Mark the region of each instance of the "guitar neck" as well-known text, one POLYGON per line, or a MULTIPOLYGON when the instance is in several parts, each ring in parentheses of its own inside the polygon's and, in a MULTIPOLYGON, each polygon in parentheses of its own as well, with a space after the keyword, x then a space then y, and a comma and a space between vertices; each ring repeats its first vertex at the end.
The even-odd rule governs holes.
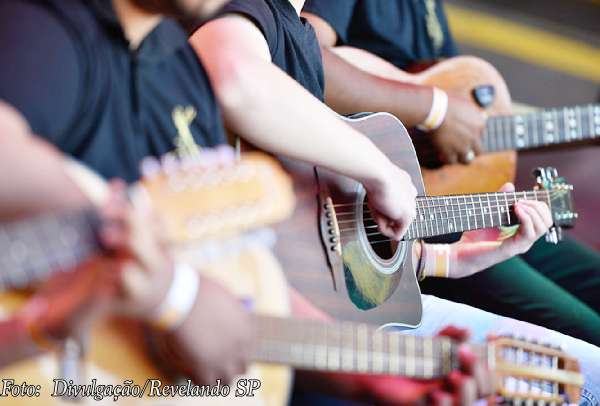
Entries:
POLYGON ((0 226, 0 290, 6 290, 23 288, 33 283, 46 279, 53 271, 70 269, 97 252, 101 249, 96 233, 100 222, 98 215, 93 209, 71 211, 58 214, 45 215, 29 219, 7 223, 0 226))
MULTIPOLYGON (((258 362, 290 365, 296 369, 393 375, 427 379, 445 376, 458 366, 457 346, 451 339, 442 337, 418 337, 393 333, 387 333, 368 325, 347 322, 343 323, 326 323, 304 320, 288 319, 264 316, 254 316, 259 334, 258 342, 253 359, 258 362)), ((476 347, 477 352, 484 354, 486 347, 476 347)))
POLYGON ((600 104, 591 104, 589 105, 549 109, 527 114, 493 117, 488 120, 482 139, 483 149, 487 152, 496 152, 508 150, 524 150, 588 140, 600 137, 600 104))
POLYGON ((411 240, 440 236, 458 232, 518 224, 518 219, 514 211, 514 204, 520 200, 537 200, 547 203, 551 208, 551 199, 550 192, 543 190, 534 190, 525 192, 491 193, 482 194, 417 197, 417 216, 408 229, 404 239, 411 240))

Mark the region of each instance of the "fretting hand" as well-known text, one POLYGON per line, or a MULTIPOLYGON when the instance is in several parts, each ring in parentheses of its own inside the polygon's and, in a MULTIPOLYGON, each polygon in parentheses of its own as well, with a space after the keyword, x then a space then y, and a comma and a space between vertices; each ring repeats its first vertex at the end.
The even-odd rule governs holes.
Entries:
POLYGON ((368 199, 368 204, 372 215, 378 226, 380 231, 386 236, 395 240, 401 240, 409 226, 414 219, 416 214, 416 201, 417 191, 408 173, 396 166, 391 164, 383 179, 378 183, 372 186, 366 184, 368 199))
MULTIPOLYGON (((528 200, 520 200, 515 205, 515 213, 519 220, 520 224, 515 234, 508 238, 502 239, 501 230, 494 228, 465 232, 458 243, 451 245, 452 251, 449 278, 460 278, 468 276, 528 251, 537 240, 546 233, 553 223, 551 212, 547 204, 543 202, 528 200)), ((501 192, 514 192, 514 185, 506 184, 501 188, 501 192)))

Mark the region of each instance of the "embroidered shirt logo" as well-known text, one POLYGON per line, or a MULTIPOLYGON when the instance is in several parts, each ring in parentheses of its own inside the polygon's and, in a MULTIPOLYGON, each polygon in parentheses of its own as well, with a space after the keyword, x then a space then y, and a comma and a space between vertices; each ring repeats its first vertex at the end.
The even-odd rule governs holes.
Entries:
POLYGON ((199 152, 200 148, 196 143, 191 132, 190 127, 192 123, 197 116, 197 112, 195 108, 191 106, 184 107, 182 106, 176 106, 172 113, 172 118, 174 125, 177 129, 178 135, 175 139, 176 152, 179 157, 180 158, 196 156, 199 152))
POLYGON ((444 33, 439 19, 436 10, 436 4, 435 0, 425 0, 426 14, 426 22, 427 30, 433 46, 435 53, 439 53, 445 42, 444 33))

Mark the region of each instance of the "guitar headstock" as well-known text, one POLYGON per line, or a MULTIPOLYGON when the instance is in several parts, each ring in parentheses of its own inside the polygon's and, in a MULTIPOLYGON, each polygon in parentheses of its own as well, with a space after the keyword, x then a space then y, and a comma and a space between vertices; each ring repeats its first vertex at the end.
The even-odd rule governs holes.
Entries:
POLYGON ((494 340, 489 348, 493 353, 496 384, 496 392, 500 397, 501 403, 511 403, 515 405, 554 405, 575 404, 579 402, 580 392, 583 382, 583 377, 580 373, 578 361, 564 353, 560 348, 540 344, 510 337, 501 337, 494 340))
POLYGON ((254 152, 243 155, 240 160, 226 159, 214 159, 215 152, 202 152, 200 156, 190 161, 180 161, 172 156, 163 159, 162 166, 156 162, 145 165, 155 169, 146 170, 147 174, 135 187, 136 196, 146 199, 163 220, 169 242, 182 243, 229 237, 254 228, 270 224, 282 220, 291 214, 294 204, 294 195, 291 180, 276 160, 264 154, 254 152))
POLYGON ((536 178, 536 190, 547 190, 549 195, 550 208, 552 213, 554 224, 546 236, 547 242, 558 243, 562 238, 562 228, 570 228, 574 227, 578 214, 575 210, 572 196, 573 186, 567 183, 564 178, 558 177, 557 169, 549 167, 550 168, 537 168, 533 173, 536 178))

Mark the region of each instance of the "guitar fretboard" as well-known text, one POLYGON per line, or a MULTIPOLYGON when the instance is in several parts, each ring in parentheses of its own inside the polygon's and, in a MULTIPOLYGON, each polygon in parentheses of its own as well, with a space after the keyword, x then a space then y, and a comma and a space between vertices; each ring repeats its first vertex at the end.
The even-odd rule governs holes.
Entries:
POLYGON ((417 197, 417 214, 415 219, 408 229, 404 239, 410 240, 434 237, 458 232, 518 224, 518 220, 514 212, 514 204, 520 200, 535 200, 542 201, 551 206, 551 199, 548 191, 542 190, 535 190, 526 192, 492 193, 482 194, 417 197))
MULTIPOLYGON (((261 316, 255 316, 256 323, 259 334, 258 345, 254 354, 254 360, 261 362, 285 364, 301 369, 394 375, 429 379, 446 375, 458 366, 457 345, 450 338, 436 337, 420 337, 380 331, 371 326, 353 323, 325 323, 302 320, 295 320, 261 316)), ((485 355, 486 347, 475 349, 485 355)))
POLYGON ((488 152, 495 152, 507 150, 523 150, 554 145, 589 140, 600 136, 600 104, 587 105, 543 110, 539 112, 506 116, 491 117, 488 121, 482 139, 483 149, 488 152))
POLYGON ((70 269, 96 252, 101 248, 96 236, 96 232, 100 221, 95 210, 78 210, 64 213, 45 215, 21 221, 10 222, 0 226, 0 290, 19 289, 44 279, 53 271, 70 269))

